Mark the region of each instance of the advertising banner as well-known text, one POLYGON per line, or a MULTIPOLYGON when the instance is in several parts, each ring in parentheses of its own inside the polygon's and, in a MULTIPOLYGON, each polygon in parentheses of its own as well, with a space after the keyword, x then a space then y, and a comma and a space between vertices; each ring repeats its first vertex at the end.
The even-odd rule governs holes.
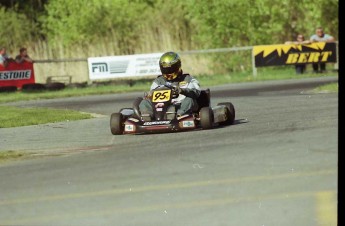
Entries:
POLYGON ((273 45, 269 45, 253 46, 253 55, 255 59, 255 66, 257 67, 272 66, 285 65, 302 64, 300 63, 308 64, 322 62, 337 62, 336 49, 336 43, 317 42, 309 44, 287 44, 273 45))
POLYGON ((160 58, 163 53, 153 53, 151 54, 125 55, 123 56, 114 56, 98 57, 88 58, 89 76, 90 80, 94 80, 111 79, 128 77, 149 76, 158 75, 160 74, 159 61, 160 58))
POLYGON ((24 84, 35 83, 35 80, 33 63, 24 61, 23 63, 9 62, 8 66, 6 67, 0 65, 0 87, 7 86, 15 86, 20 89, 21 89, 24 84))

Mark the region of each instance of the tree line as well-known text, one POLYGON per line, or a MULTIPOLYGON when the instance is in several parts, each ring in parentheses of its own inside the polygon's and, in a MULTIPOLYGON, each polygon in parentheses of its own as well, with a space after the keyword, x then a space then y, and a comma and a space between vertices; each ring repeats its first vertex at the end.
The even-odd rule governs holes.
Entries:
POLYGON ((20 46, 27 46, 33 49, 44 42, 47 49, 63 49, 64 54, 72 56, 76 47, 80 48, 79 55, 90 54, 90 48, 96 48, 100 51, 93 50, 94 55, 104 54, 104 50, 116 55, 162 51, 168 48, 182 51, 184 50, 272 44, 283 43, 288 40, 293 40, 298 33, 303 33, 307 38, 315 32, 315 27, 322 26, 326 32, 338 39, 338 0, 251 0, 179 0, 175 1, 153 0, 29 0, 0 0, 0 45, 16 49, 20 46))

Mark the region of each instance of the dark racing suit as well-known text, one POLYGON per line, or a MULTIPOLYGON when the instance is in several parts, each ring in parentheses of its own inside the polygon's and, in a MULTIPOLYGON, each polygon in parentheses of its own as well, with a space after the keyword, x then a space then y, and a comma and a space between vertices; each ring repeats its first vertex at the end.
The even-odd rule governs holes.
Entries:
MULTIPOLYGON (((179 106, 177 110, 177 115, 189 114, 193 112, 198 110, 197 98, 198 98, 201 92, 199 82, 195 78, 188 74, 182 74, 174 80, 169 81, 164 78, 164 76, 160 75, 154 80, 151 86, 150 90, 153 90, 161 86, 166 84, 174 86, 178 86, 182 89, 178 97, 172 100, 172 103, 179 106)), ((150 101, 144 98, 139 105, 139 109, 142 115, 147 115, 153 116, 153 109, 150 101)))

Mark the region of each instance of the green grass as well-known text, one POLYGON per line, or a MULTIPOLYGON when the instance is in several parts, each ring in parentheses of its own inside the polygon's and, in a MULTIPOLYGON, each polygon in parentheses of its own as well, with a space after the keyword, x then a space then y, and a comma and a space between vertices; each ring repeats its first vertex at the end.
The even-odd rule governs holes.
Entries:
POLYGON ((92 118, 91 114, 76 112, 78 111, 66 110, 55 109, 41 108, 21 108, 9 106, 0 106, 0 128, 4 128, 24 126, 42 124, 56 122, 78 120, 92 118))
POLYGON ((31 153, 26 152, 12 151, 1 151, 0 154, 0 163, 7 161, 12 160, 24 159, 29 157, 33 154, 31 153))
POLYGON ((139 84, 134 86, 124 85, 116 85, 116 84, 92 86, 84 88, 66 88, 63 90, 58 91, 24 92, 19 91, 12 93, 1 93, 0 98, 0 103, 4 103, 22 101, 32 100, 47 99, 61 98, 70 97, 90 95, 101 94, 120 93, 138 91, 147 90, 147 87, 150 87, 150 83, 144 84, 139 84))
POLYGON ((330 83, 332 84, 327 84, 316 88, 312 91, 316 92, 327 92, 334 93, 338 92, 338 83, 330 83))
MULTIPOLYGON (((147 78, 135 80, 133 84, 128 81, 122 80, 90 86, 83 88, 67 88, 63 90, 57 91, 27 92, 18 91, 14 93, 1 93, 0 98, 0 103, 4 103, 20 101, 44 99, 62 98, 67 97, 101 94, 122 93, 140 91, 148 91, 153 78, 147 78)), ((198 79, 202 87, 206 88, 206 87, 225 84, 258 81, 279 80, 286 79, 307 78, 325 76, 337 76, 338 72, 329 72, 325 74, 319 74, 307 73, 300 75, 295 74, 294 68, 290 67, 277 68, 259 68, 256 78, 252 74, 252 72, 232 73, 224 75, 195 75, 198 79)))

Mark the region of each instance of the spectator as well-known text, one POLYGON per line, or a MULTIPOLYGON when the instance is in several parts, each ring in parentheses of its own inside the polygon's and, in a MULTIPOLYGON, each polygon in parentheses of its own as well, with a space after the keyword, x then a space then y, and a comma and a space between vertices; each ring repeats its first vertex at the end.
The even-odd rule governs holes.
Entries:
POLYGON ((300 34, 298 34, 296 38, 296 41, 288 41, 284 43, 287 44, 309 44, 310 42, 309 40, 305 40, 305 39, 304 35, 300 34))
MULTIPOLYGON (((305 40, 305 39, 304 35, 300 34, 298 34, 296 38, 296 41, 288 41, 284 43, 287 44, 297 44, 295 45, 304 44, 309 44, 310 42, 309 40, 305 40)), ((296 74, 303 74, 305 72, 306 68, 306 64, 302 63, 304 64, 295 64, 295 68, 296 74)))
POLYGON ((6 50, 6 48, 5 47, 1 47, 0 50, 0 65, 5 66, 3 67, 7 67, 9 62, 12 61, 13 61, 13 59, 7 55, 6 50))
POLYGON ((28 56, 27 51, 27 49, 25 48, 20 48, 19 52, 19 56, 18 54, 15 59, 17 63, 23 63, 25 61, 33 63, 32 62, 34 61, 28 56))
MULTIPOLYGON (((310 41, 313 42, 333 42, 335 41, 334 37, 328 34, 325 34, 322 27, 318 27, 316 30, 315 34, 310 37, 310 41)), ((321 73, 325 71, 326 69, 326 63, 321 63, 321 62, 319 63, 313 63, 313 72, 316 73, 321 73), (320 67, 320 72, 319 70, 320 67)))

